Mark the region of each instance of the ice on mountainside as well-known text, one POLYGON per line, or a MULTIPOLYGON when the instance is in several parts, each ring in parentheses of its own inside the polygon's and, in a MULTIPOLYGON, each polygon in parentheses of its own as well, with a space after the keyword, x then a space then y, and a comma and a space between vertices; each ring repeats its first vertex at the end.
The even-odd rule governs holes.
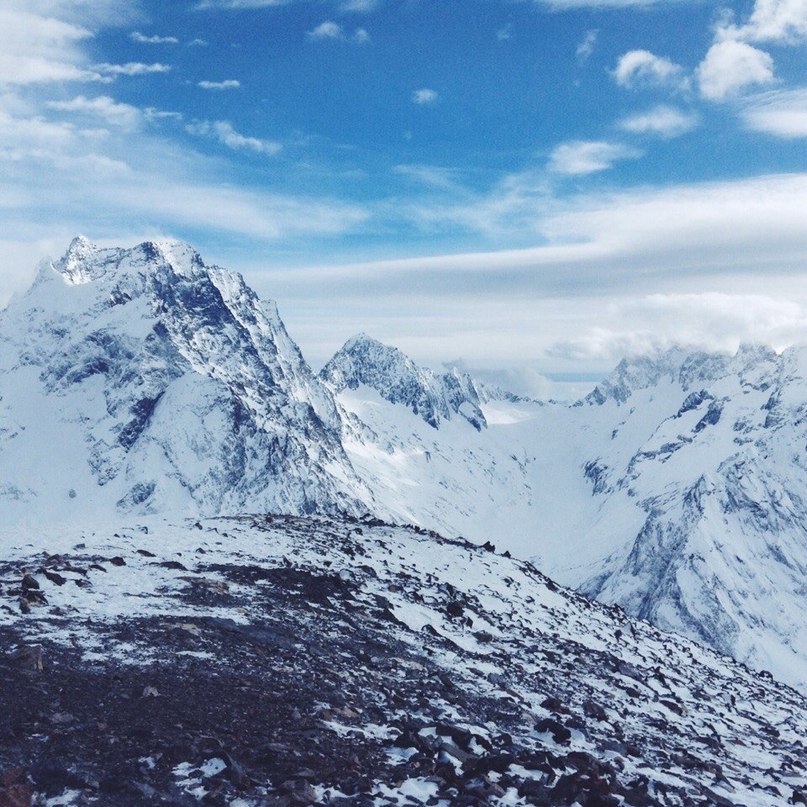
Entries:
POLYGON ((553 577, 605 602, 620 604, 631 613, 708 644, 803 688, 807 687, 807 627, 800 618, 807 565, 807 448, 807 349, 793 348, 780 355, 767 348, 743 345, 735 356, 674 349, 655 356, 625 360, 584 400, 574 405, 486 399, 480 405, 488 427, 478 435, 450 422, 425 430, 417 417, 377 399, 378 384, 352 389, 335 387, 338 402, 366 429, 352 423, 342 431, 348 455, 379 503, 398 518, 481 541, 494 534, 498 545, 533 561, 553 577))

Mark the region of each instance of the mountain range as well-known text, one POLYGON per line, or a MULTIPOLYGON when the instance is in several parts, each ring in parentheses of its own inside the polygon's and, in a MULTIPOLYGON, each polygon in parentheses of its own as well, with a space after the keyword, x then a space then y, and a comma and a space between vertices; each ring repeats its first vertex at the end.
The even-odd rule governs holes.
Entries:
POLYGON ((239 275, 205 263, 193 249, 179 242, 148 242, 131 249, 101 249, 78 237, 61 260, 41 264, 33 287, 0 313, 0 514, 6 524, 100 523, 145 516, 200 517, 266 512, 376 517, 488 543, 530 562, 561 583, 665 629, 686 635, 800 688, 807 688, 807 628, 801 619, 807 570, 807 425, 807 351, 743 347, 733 356, 678 349, 624 361, 584 399, 571 404, 525 399, 479 383, 458 369, 440 373, 421 367, 397 349, 362 335, 352 338, 316 375, 286 331, 274 304, 259 300, 239 275))

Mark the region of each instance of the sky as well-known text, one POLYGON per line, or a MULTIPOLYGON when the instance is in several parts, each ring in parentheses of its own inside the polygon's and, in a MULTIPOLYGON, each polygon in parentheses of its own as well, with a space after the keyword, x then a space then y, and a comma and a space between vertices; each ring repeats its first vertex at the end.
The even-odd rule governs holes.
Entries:
POLYGON ((563 380, 595 378, 624 356, 680 344, 729 351, 745 340, 781 347, 807 338, 807 0, 754 0, 724 4, 693 0, 99 0, 0 0, 0 305, 28 285, 40 258, 60 256, 78 232, 103 245, 131 246, 145 239, 178 238, 192 243, 206 260, 240 271, 261 296, 277 300, 288 329, 316 367, 355 332, 367 332, 434 366, 449 360, 503 375, 533 392, 546 375, 563 380))

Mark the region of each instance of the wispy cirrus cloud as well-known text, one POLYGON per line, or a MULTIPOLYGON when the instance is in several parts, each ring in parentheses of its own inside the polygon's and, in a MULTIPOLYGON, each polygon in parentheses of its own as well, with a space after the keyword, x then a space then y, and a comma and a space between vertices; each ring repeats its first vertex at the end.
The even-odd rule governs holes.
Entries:
POLYGON ((282 149, 282 144, 278 142, 244 135, 236 131, 229 121, 196 121, 186 126, 186 130, 191 134, 202 136, 212 137, 220 143, 233 150, 243 150, 255 153, 273 156, 279 153, 282 149))
POLYGON ((148 36, 138 31, 135 31, 130 34, 130 39, 136 43, 147 44, 178 44, 179 42, 178 38, 173 36, 166 36, 154 35, 148 36))
POLYGON ((0 86, 17 86, 62 81, 78 81, 98 78, 99 74, 89 68, 82 44, 91 37, 91 32, 80 25, 9 6, 0 6, 0 86))
POLYGON ((750 129, 786 139, 793 139, 807 137, 807 88, 796 88, 798 89, 773 91, 755 96, 749 99, 743 107, 740 114, 745 125, 750 129))
POLYGON ((225 9, 236 10, 266 8, 277 7, 285 5, 294 0, 200 0, 195 7, 197 10, 218 9, 225 9))
POLYGON ((634 159, 642 156, 642 152, 625 144, 599 140, 597 141, 572 141, 560 144, 551 152, 547 166, 549 171, 553 173, 578 176, 595 173, 609 169, 617 161, 628 159, 634 159))
POLYGON ((577 46, 575 54, 579 64, 583 64, 589 59, 594 52, 599 35, 599 29, 589 29, 585 34, 577 46))
POLYGON ((152 74, 166 73, 171 71, 171 66, 163 63, 153 63, 129 62, 124 64, 116 64, 104 63, 94 66, 94 69, 104 76, 114 77, 117 76, 138 76, 152 74))
MULTIPOLYGON (((526 193, 529 178, 513 179, 521 189, 497 187, 494 196, 469 201, 461 216, 444 201, 420 215, 442 220, 449 226, 484 227, 505 219, 520 230, 529 227, 542 246, 417 257, 334 266, 325 264, 257 276, 268 290, 282 283, 300 318, 289 321, 304 341, 323 337, 316 318, 325 301, 339 300, 339 308, 357 329, 369 315, 364 300, 394 300, 398 311, 414 303, 427 321, 429 342, 413 339, 412 346, 431 358, 462 353, 512 359, 511 338, 519 355, 556 358, 561 366, 611 361, 627 351, 643 351, 680 342, 733 349, 742 341, 763 341, 782 346, 807 337, 807 284, 800 271, 807 257, 802 211, 807 205, 807 173, 579 195, 561 200, 542 192, 526 193), (764 266, 765 293, 759 294, 760 266, 764 266)), ((383 327, 399 332, 412 331, 412 320, 402 316, 399 326, 381 316, 383 327)))
POLYGON ((670 5, 680 2, 680 0, 533 0, 536 4, 548 6, 553 9, 559 11, 589 8, 594 9, 645 9, 657 6, 670 5))
MULTIPOLYGON (((242 10, 268 8, 275 8, 288 5, 301 0, 199 0, 194 8, 198 10, 222 9, 227 10, 242 10)), ((336 9, 343 13, 350 13, 365 14, 374 11, 380 4, 380 0, 335 0, 336 9)))
POLYGON ((239 80, 233 79, 226 79, 221 81, 201 80, 196 85, 202 89, 214 91, 222 91, 240 88, 241 84, 239 80))
POLYGON ((114 101, 110 96, 100 96, 89 98, 83 95, 79 95, 69 100, 47 102, 46 106, 50 109, 79 115, 100 120, 107 124, 122 127, 128 129, 133 129, 141 122, 142 114, 139 109, 131 105, 114 101))
POLYGON ((655 135, 664 138, 674 138, 693 130, 698 124, 698 118, 697 114, 666 105, 658 105, 650 109, 624 117, 617 124, 620 129, 631 133, 655 135))

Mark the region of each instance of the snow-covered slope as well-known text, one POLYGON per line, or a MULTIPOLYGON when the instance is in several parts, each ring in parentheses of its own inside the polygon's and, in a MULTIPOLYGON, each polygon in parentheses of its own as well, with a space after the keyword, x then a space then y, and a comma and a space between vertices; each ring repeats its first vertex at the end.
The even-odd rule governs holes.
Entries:
POLYGON ((188 245, 173 242, 145 243, 131 249, 99 249, 78 237, 60 261, 43 264, 32 288, 0 315, 0 510, 5 518, 86 518, 88 514, 115 511, 182 511, 204 513, 273 510, 301 513, 364 510, 361 500, 368 498, 341 447, 339 417, 330 392, 316 379, 282 324, 274 304, 260 301, 238 275, 204 263, 188 245))
POLYGON ((604 502, 595 540, 609 541, 614 548, 579 586, 583 591, 607 602, 619 602, 630 612, 705 641, 756 666, 772 669, 781 677, 804 687, 807 682, 807 627, 799 614, 804 604, 807 557, 807 348, 789 349, 780 356, 765 348, 742 348, 735 357, 673 352, 661 357, 647 374, 645 363, 623 364, 588 400, 604 399, 596 408, 615 415, 611 441, 600 444, 586 467, 598 499, 604 502), (632 506, 641 513, 641 527, 620 547, 607 525, 612 512, 632 506))
POLYGON ((564 583, 710 645, 805 688, 807 684, 807 627, 800 618, 807 567, 807 453, 807 349, 792 349, 779 356, 768 349, 743 347, 735 357, 674 350, 654 357, 622 362, 612 375, 576 406, 490 399, 480 404, 488 428, 478 433, 459 418, 429 427, 406 406, 391 404, 385 363, 380 372, 364 367, 363 383, 339 390, 338 400, 348 413, 343 440, 355 468, 388 510, 398 518, 478 540, 495 533, 500 546, 529 559, 564 583))
POLYGON ((107 807, 208 804, 247 807, 294 805, 484 807, 527 805, 775 807, 804 802, 807 777, 807 702, 796 691, 697 645, 560 588, 529 565, 476 546, 374 521, 254 516, 179 524, 150 518, 126 529, 43 530, 32 547, 27 536, 0 530, 0 639, 3 647, 22 646, 14 654, 0 653, 0 704, 7 728, 0 735, 0 801, 11 787, 46 804, 103 804, 107 807))

